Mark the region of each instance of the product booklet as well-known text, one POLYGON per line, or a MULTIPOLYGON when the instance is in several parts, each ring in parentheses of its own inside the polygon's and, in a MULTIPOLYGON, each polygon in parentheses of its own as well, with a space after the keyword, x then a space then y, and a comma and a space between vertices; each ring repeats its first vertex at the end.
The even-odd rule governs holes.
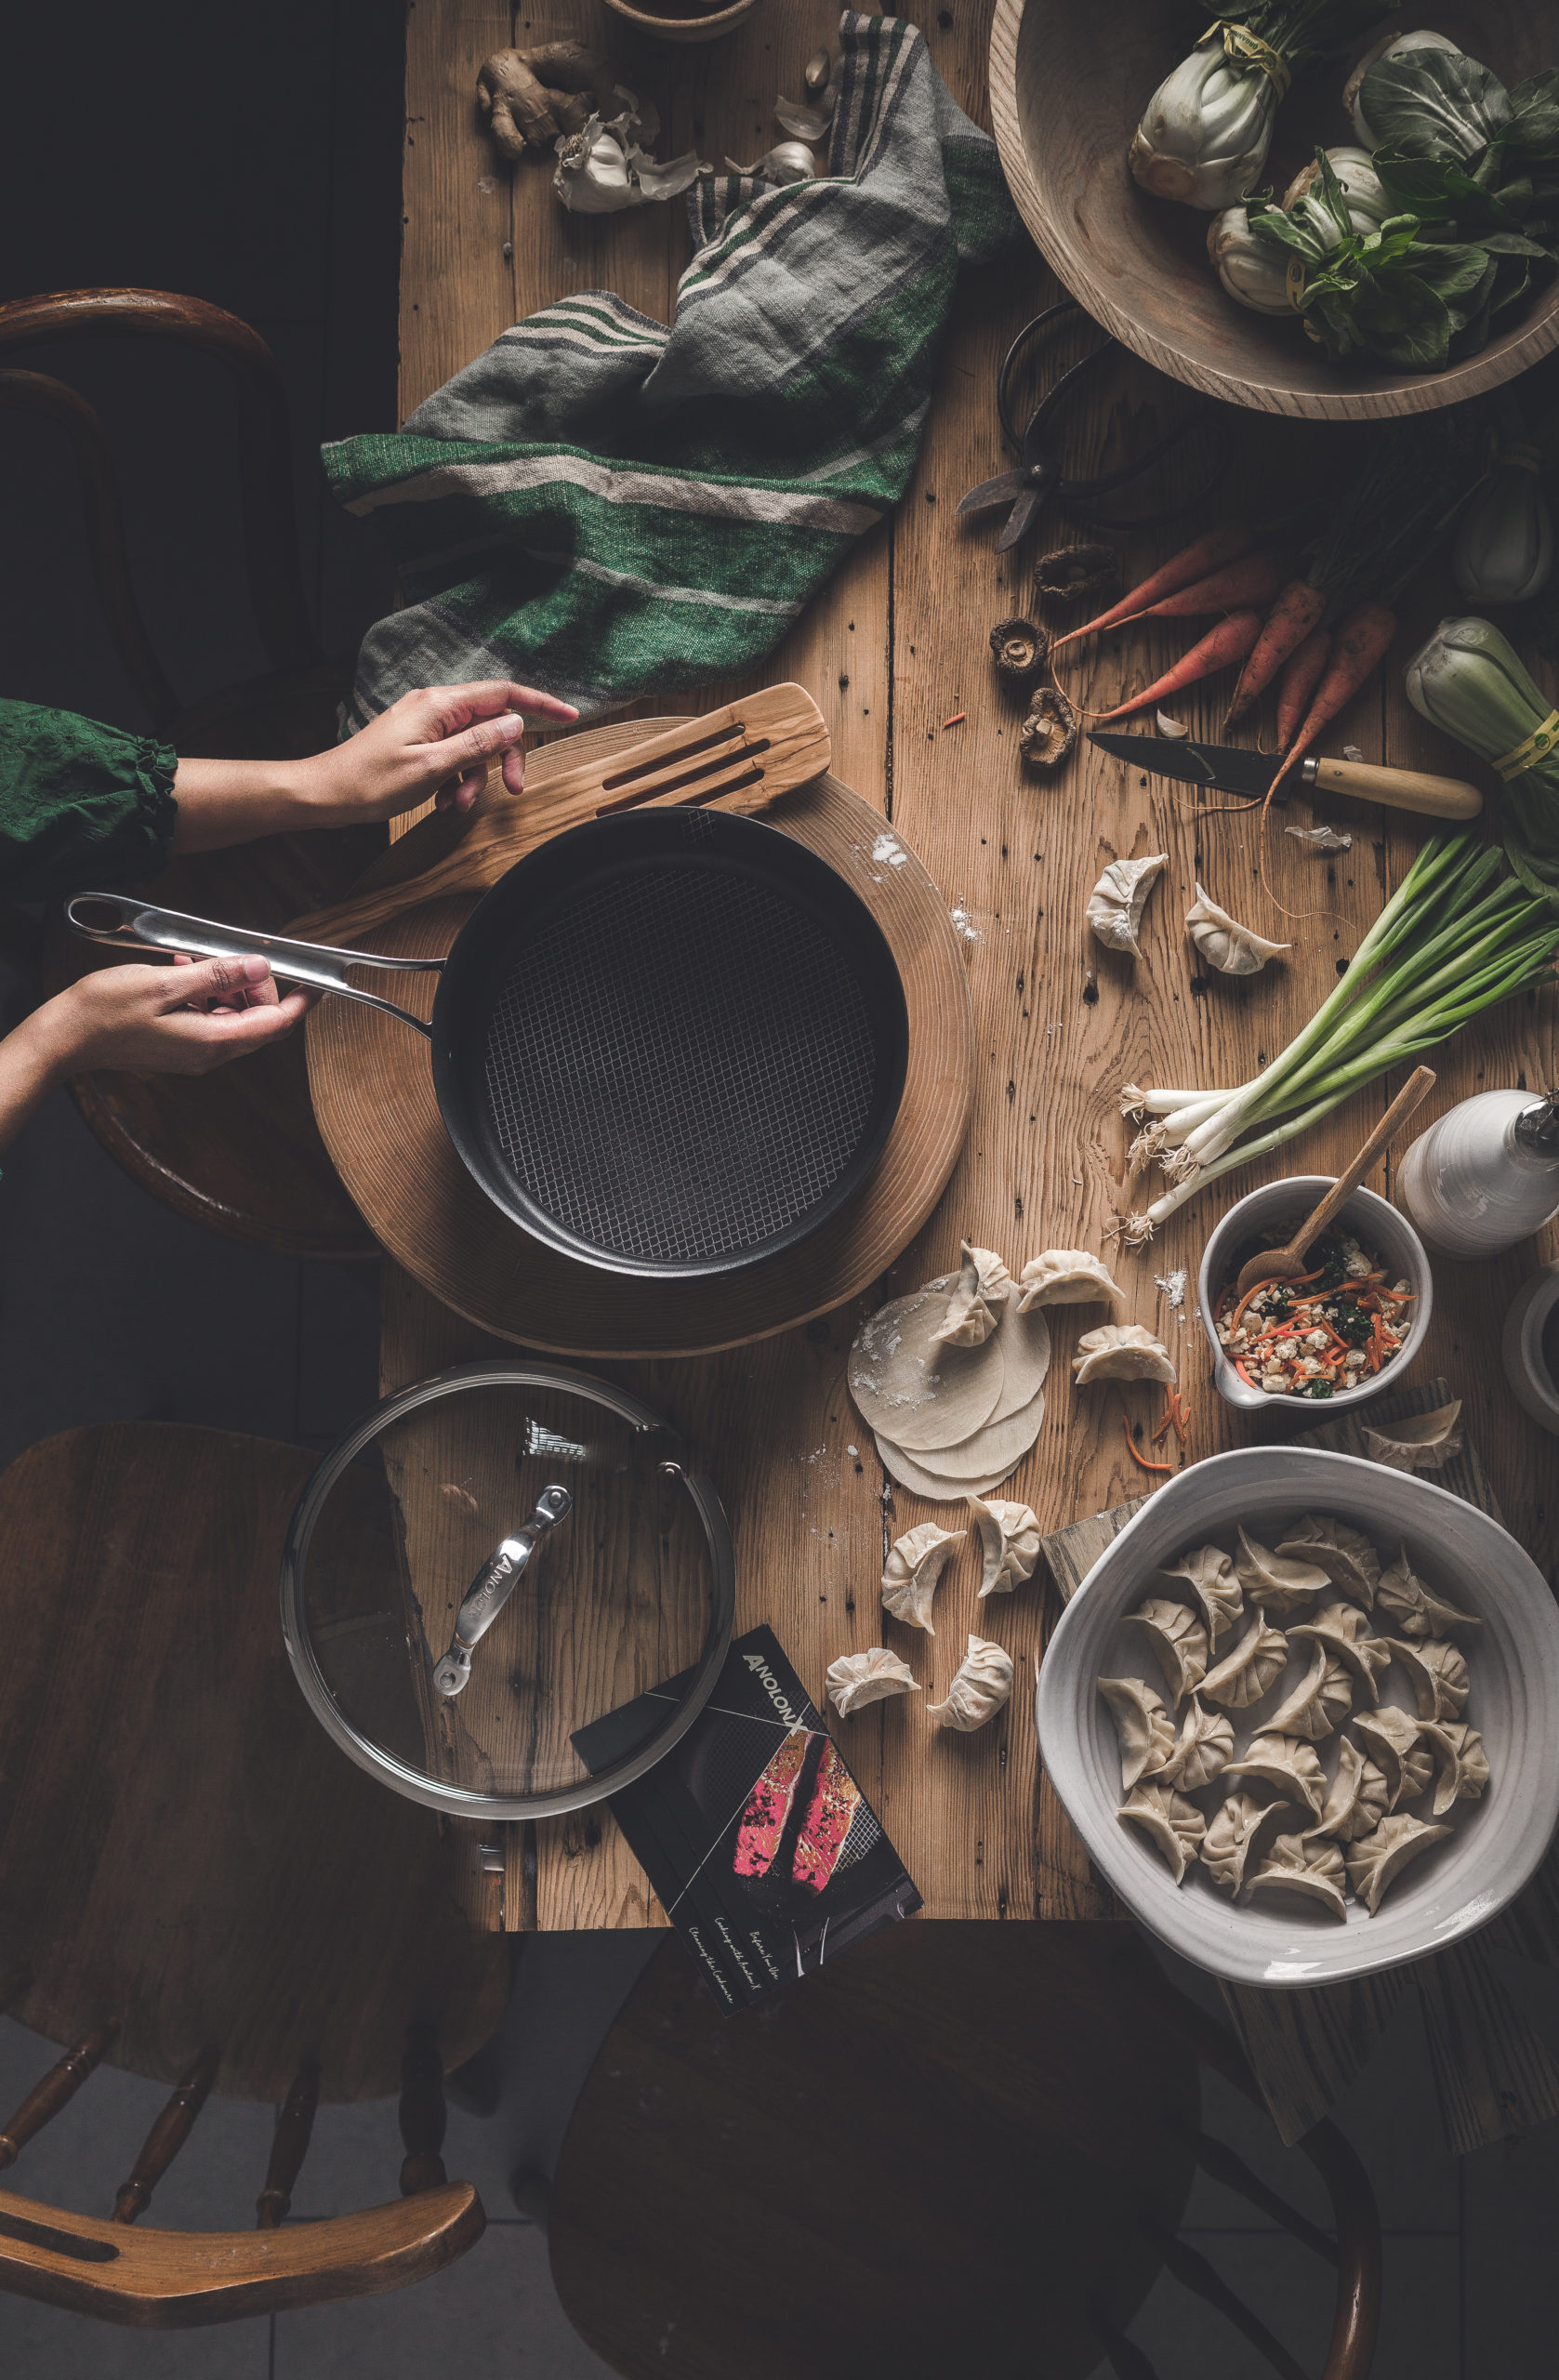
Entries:
MULTIPOLYGON (((770 1629, 760 1626, 733 1643, 709 1701, 672 1752, 642 1778, 613 1796, 610 1805, 658 1897, 727 2010, 748 2004, 869 1934, 918 1910, 920 1897, 770 1629)), ((624 1757, 661 1722, 666 1699, 679 1698, 691 1673, 669 1681, 574 1735, 574 1744, 592 1774, 624 1757)))

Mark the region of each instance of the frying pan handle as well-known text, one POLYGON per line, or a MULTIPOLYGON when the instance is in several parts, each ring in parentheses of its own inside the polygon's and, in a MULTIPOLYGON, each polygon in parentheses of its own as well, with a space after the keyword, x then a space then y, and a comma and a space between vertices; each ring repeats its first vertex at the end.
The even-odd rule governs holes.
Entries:
POLYGON ((122 950, 139 945, 203 958, 264 958, 277 978, 374 1006, 410 1025, 430 1040, 431 1026, 408 1011, 349 982, 347 970, 359 965, 396 972, 424 972, 443 969, 443 959, 412 958, 362 953, 242 930, 156 907, 133 895, 93 892, 77 894, 66 906, 66 918, 75 932, 90 942, 122 950))

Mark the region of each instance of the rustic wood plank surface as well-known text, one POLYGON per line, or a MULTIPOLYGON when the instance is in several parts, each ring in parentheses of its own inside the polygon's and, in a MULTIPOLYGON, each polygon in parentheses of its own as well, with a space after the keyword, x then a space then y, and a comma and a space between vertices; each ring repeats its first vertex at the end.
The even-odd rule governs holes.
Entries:
MULTIPOLYGON (((995 556, 990 527, 960 531, 951 514, 963 489, 1008 463, 995 416, 993 372, 1008 340, 1058 289, 1035 253, 968 277, 954 312, 917 478, 895 520, 866 538, 761 673, 806 684, 828 720, 840 777, 882 807, 973 930, 963 945, 979 1031, 975 1113, 963 1160, 937 1213, 883 1285, 893 1294, 947 1265, 964 1231, 1018 1261, 1052 1243, 1100 1248, 1109 1215, 1130 1203, 1116 1094, 1124 1079, 1239 1081, 1308 1018, 1420 842, 1418 822, 1333 798, 1314 807, 1355 838, 1345 857, 1320 861, 1280 831, 1268 835, 1268 873, 1287 922, 1266 907, 1250 818, 1196 803, 1085 747, 1060 781, 1027 776, 984 647, 989 626, 1030 602, 1032 556, 1082 533, 1059 514, 1016 559, 995 556), (1295 941, 1288 959, 1244 982, 1205 974, 1181 925, 1197 879, 1239 916, 1295 941), (1084 929, 1087 892, 1111 858, 1168 852, 1138 963, 1103 952, 1084 929)), ((482 58, 509 36, 509 19, 474 0, 415 0, 410 21, 401 403, 405 413, 515 319, 565 292, 600 284, 667 320, 688 240, 675 206, 580 223, 558 207, 545 165, 501 168, 482 135, 471 96, 482 58)), ((740 1623, 771 1620, 814 1696, 828 1659, 883 1636, 877 1590, 884 1540, 931 1509, 900 1489, 889 1498, 843 1386, 844 1355, 866 1300, 742 1354, 642 1368, 635 1381, 704 1443, 728 1499, 738 1548, 740 1623)), ((1056 1812, 1036 1831, 1037 1759, 1026 1696, 974 1738, 930 1741, 885 1705, 849 1728, 849 1756, 935 1917, 1081 1913, 1090 1886, 1056 1812)), ((754 156, 774 138, 768 109, 837 23, 826 0, 771 0, 728 40, 677 53, 645 47, 572 4, 515 19, 524 42, 583 32, 662 112, 665 153, 754 156)), ((1488 1266, 1436 1265, 1436 1310, 1420 1376, 1451 1375, 1478 1418, 1494 1493, 1551 1576, 1555 1551, 1551 1447, 1511 1397, 1498 1362, 1498 1321, 1524 1274, 1559 1245, 1552 1232, 1488 1266)), ((1046 1529, 1121 1503, 1143 1484, 1120 1427, 1156 1409, 1145 1386, 1068 1391, 1074 1335, 1095 1316, 1058 1319, 1050 1408, 1035 1451, 1005 1491, 1032 1501, 1046 1529)), ((509 1845, 508 1923, 574 1925, 645 1923, 645 1888, 605 1818, 589 1814, 509 1845)), ((1269 518, 1350 453, 1354 433, 1228 412, 1187 443, 1164 496, 1186 493, 1218 443, 1229 469, 1214 511, 1269 518)), ((1192 1305, 1171 1309, 1154 1278, 1195 1266, 1218 1194, 1182 1210, 1144 1257, 1122 1260, 1128 1318, 1161 1330, 1180 1358, 1194 1413, 1186 1461, 1288 1428, 1284 1416, 1236 1417, 1218 1401, 1192 1305)), ((1451 599, 1429 574, 1406 602, 1397 662, 1336 723, 1330 747, 1450 772, 1460 763, 1402 704, 1399 660, 1451 599)), ((1441 1052, 1433 1114, 1481 1087, 1552 1077, 1555 1001, 1550 993, 1505 1010, 1441 1052)), ((1177 418, 1187 394, 1131 358, 1103 365, 1065 440, 1074 462, 1120 459, 1177 418)), ((389 1269, 383 1368, 393 1385, 482 1347, 482 1337, 389 1269)), ((959 103, 984 124, 990 0, 947 10, 916 0, 908 9, 959 103)), ((1157 672, 1188 640, 1150 628, 1083 648, 1064 673, 1078 697, 1099 708, 1157 672)), ((974 1610, 974 1563, 965 1553, 942 1590, 936 1641, 889 1627, 919 1678, 943 1690, 974 1610)), ((1361 1092, 1294 1153, 1303 1170, 1337 1169, 1399 1085, 1361 1092)), ((1045 1599, 1031 1592, 990 1622, 1027 1675, 1046 1635, 1045 1599)), ((1123 541, 1129 584, 1182 540, 1173 527, 1123 541)), ((1216 735, 1226 687, 1176 707, 1194 734, 1216 735)), ((1057 340, 1058 361, 1076 356, 1093 335, 1079 328, 1057 340)))

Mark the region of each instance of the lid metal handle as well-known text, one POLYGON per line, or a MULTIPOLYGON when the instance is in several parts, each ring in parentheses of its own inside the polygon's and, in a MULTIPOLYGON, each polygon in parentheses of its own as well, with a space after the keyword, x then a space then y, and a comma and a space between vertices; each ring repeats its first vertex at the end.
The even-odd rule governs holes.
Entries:
POLYGON ((469 1679, 472 1651, 500 1613, 544 1535, 570 1514, 574 1499, 568 1488, 554 1484, 543 1489, 530 1521, 513 1536, 504 1540, 479 1572, 459 1608, 450 1650, 435 1664, 432 1680, 436 1692, 449 1698, 459 1695, 469 1679))

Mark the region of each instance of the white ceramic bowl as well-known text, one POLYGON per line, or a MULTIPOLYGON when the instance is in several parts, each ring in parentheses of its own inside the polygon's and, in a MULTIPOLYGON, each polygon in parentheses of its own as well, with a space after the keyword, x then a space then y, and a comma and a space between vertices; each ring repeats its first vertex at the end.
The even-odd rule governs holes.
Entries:
POLYGON ((1335 1225, 1383 1257, 1392 1279, 1407 1279, 1416 1300, 1403 1350, 1379 1372, 1323 1401, 1247 1386, 1222 1352, 1212 1316, 1215 1299, 1224 1281, 1237 1269, 1234 1260, 1244 1243, 1268 1248, 1284 1245, 1330 1187, 1335 1176, 1288 1177, 1249 1193, 1226 1212, 1206 1244, 1198 1276, 1198 1312, 1214 1355, 1214 1383, 1227 1403, 1242 1409, 1294 1408, 1316 1420, 1362 1403, 1399 1382, 1427 1333, 1433 1304, 1433 1282, 1427 1252, 1415 1229, 1399 1211, 1376 1194, 1360 1188, 1344 1205, 1335 1225))
MULTIPOLYGON (((1036 1698, 1041 1760, 1090 1857, 1129 1910, 1169 1948, 1206 1970, 1241 1984, 1281 1988, 1328 1984, 1421 1958, 1488 1923, 1531 1878, 1559 1821, 1559 1608, 1533 1561, 1488 1514, 1420 1477, 1315 1448, 1275 1447, 1242 1448, 1192 1465, 1154 1494, 1077 1589, 1046 1651, 1036 1698), (1402 1541, 1417 1572, 1484 1620, 1466 1646, 1473 1680, 1464 1719, 1482 1732, 1492 1777, 1482 1801, 1455 1805, 1452 1838, 1421 1854, 1388 1889, 1374 1918, 1350 1897, 1345 1922, 1269 1893, 1231 1903, 1197 1863, 1179 1887, 1156 1852, 1117 1817, 1122 1796, 1115 1725, 1095 1690, 1100 1673, 1155 1676, 1118 1622, 1154 1590, 1158 1566, 1184 1548, 1213 1540, 1235 1550, 1237 1522, 1269 1545, 1286 1522, 1306 1511, 1337 1516, 1367 1531, 1389 1563, 1402 1541)), ((1303 1673, 1297 1661, 1254 1711, 1265 1715, 1303 1673)), ((1385 1676, 1381 1700, 1413 1704, 1395 1668, 1385 1676)), ((1253 1729, 1248 1713, 1235 1712, 1238 1746, 1253 1729)), ((1330 1774, 1332 1739, 1315 1747, 1330 1774)), ((1219 1806, 1214 1790, 1196 1797, 1210 1811, 1219 1806)))
POLYGON ((1513 1393, 1526 1412, 1547 1431, 1559 1435, 1559 1395, 1543 1357, 1543 1338, 1549 1317, 1559 1302, 1559 1262, 1542 1266, 1523 1284, 1508 1311, 1502 1333, 1501 1355, 1504 1370, 1513 1393))

